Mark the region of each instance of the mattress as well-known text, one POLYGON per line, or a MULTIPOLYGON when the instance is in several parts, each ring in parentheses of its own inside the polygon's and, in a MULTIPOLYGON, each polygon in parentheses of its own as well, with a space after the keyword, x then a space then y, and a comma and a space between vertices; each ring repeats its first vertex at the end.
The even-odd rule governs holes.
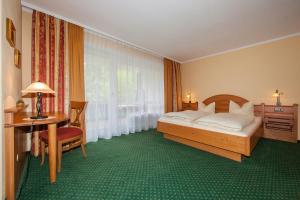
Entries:
POLYGON ((254 121, 250 124, 241 130, 239 131, 225 130, 227 129, 217 128, 212 126, 204 125, 197 124, 197 123, 180 120, 179 120, 175 118, 162 117, 157 121, 162 122, 169 123, 178 125, 183 126, 185 126, 200 129, 216 132, 239 136, 243 137, 247 137, 253 134, 261 124, 262 122, 262 118, 260 117, 255 117, 254 121))

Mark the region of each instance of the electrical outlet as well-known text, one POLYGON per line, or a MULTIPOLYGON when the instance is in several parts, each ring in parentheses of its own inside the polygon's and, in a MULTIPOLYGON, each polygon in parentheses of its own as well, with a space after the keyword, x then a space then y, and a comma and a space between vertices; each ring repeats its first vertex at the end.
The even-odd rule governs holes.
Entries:
POLYGON ((274 112, 283 112, 283 108, 281 107, 275 107, 274 110, 274 112))

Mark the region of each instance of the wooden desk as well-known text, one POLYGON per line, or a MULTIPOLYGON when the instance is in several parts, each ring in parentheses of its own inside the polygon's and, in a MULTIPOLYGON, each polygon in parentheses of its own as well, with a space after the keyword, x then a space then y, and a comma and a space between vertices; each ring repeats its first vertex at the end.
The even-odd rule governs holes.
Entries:
POLYGON ((50 182, 55 184, 56 180, 56 160, 57 152, 56 154, 57 149, 56 144, 56 133, 57 123, 65 121, 69 119, 64 113, 57 112, 53 113, 43 113, 49 116, 49 119, 39 120, 33 120, 29 117, 35 115, 34 113, 30 113, 22 112, 14 108, 12 109, 6 109, 5 112, 5 161, 6 159, 5 169, 6 179, 5 177, 6 189, 6 195, 8 200, 12 200, 15 199, 16 186, 15 183, 15 163, 14 142, 15 128, 43 125, 48 125, 49 143, 49 164, 50 182))

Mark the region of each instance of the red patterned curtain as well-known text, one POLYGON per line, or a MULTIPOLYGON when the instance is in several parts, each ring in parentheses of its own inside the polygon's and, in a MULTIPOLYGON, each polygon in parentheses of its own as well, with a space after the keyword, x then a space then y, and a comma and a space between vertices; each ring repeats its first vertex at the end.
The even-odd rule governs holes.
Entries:
MULTIPOLYGON (((55 96, 43 98, 43 112, 52 112, 56 111, 65 112, 65 100, 66 96, 65 91, 66 83, 69 82, 65 80, 65 75, 67 75, 66 55, 67 43, 67 39, 65 38, 67 34, 67 22, 64 21, 37 11, 33 11, 32 16, 32 76, 31 78, 32 82, 39 81, 43 82, 49 85, 51 89, 55 90, 55 96)), ((32 103, 32 107, 33 113, 35 110, 35 103, 36 99, 33 99, 32 103)))

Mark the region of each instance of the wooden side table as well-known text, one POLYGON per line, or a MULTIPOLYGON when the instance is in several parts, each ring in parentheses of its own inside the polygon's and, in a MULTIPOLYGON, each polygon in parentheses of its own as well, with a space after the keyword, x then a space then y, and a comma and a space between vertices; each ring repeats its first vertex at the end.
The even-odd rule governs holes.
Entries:
POLYGON ((297 142, 298 130, 298 106, 299 105, 295 104, 292 106, 283 106, 277 107, 274 105, 265 105, 264 108, 264 132, 263 137, 271 139, 279 140, 296 143, 297 142))
POLYGON ((189 102, 182 102, 182 110, 198 110, 198 102, 193 102, 195 103, 189 102))

